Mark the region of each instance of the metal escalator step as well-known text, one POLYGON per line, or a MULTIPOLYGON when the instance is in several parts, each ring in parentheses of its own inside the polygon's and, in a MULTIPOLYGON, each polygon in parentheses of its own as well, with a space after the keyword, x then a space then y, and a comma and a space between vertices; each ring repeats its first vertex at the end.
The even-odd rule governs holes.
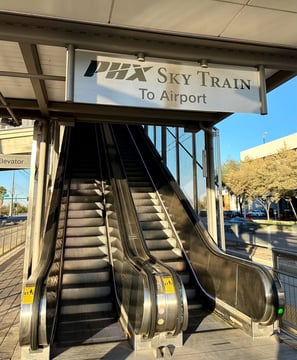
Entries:
POLYGON ((113 306, 111 310, 107 311, 91 312, 86 312, 82 313, 76 312, 78 313, 60 314, 59 316, 59 320, 60 324, 72 324, 75 322, 85 321, 99 319, 102 321, 109 321, 114 320, 116 313, 116 312, 113 306))
POLYGON ((185 287, 187 297, 188 301, 190 300, 197 299, 197 290, 195 288, 191 287, 185 287))
POLYGON ((142 222, 140 223, 142 230, 148 231, 149 230, 166 230, 169 232, 167 233, 172 233, 171 228, 170 230, 168 221, 164 220, 166 221, 157 220, 159 221, 150 221, 142 222))
POLYGON ((101 209, 93 209, 87 210, 82 209, 78 210, 72 210, 68 211, 67 217, 68 219, 87 218, 95 218, 99 217, 99 218, 103 216, 103 210, 101 209))
POLYGON ((205 308, 202 303, 200 303, 196 298, 194 299, 188 299, 188 308, 190 312, 190 313, 189 317, 191 321, 192 320, 191 318, 195 316, 196 313, 204 309, 206 309, 205 308))
POLYGON ((187 270, 187 267, 185 261, 182 259, 169 259, 163 262, 165 262, 165 263, 176 271, 179 272, 183 272, 187 270))
POLYGON ((125 162, 125 169, 128 179, 133 178, 147 179, 148 178, 145 172, 140 170, 140 166, 139 163, 133 163, 127 164, 127 162, 125 162))
POLYGON ((155 257, 165 262, 169 260, 177 260, 181 258, 181 253, 180 249, 174 248, 176 249, 160 250, 150 250, 150 253, 155 257))
POLYGON ((70 218, 68 217, 67 223, 67 227, 91 227, 98 226, 96 227, 102 226, 102 228, 105 224, 105 219, 101 218, 102 217, 92 218, 70 218))
POLYGON ((67 227, 66 230, 66 237, 71 236, 69 237, 80 236, 96 236, 105 234, 106 230, 105 226, 91 226, 93 227, 87 226, 89 227, 67 227))
POLYGON ((154 190, 151 186, 147 187, 142 187, 138 186, 136 187, 130 187, 131 192, 134 199, 145 197, 149 198, 148 197, 153 199, 157 197, 157 195, 154 191, 154 190))
POLYGON ((157 212, 149 213, 141 212, 143 213, 138 213, 138 218, 140 222, 147 222, 158 221, 162 221, 166 218, 164 213, 157 212))
POLYGON ((146 240, 146 244, 149 250, 152 251, 157 250, 155 251, 163 250, 167 250, 169 251, 175 248, 174 247, 168 240, 169 239, 160 239, 156 240, 154 239, 152 240, 146 240))
POLYGON ((103 206, 102 202, 97 199, 96 202, 89 202, 91 203, 85 202, 69 203, 68 207, 68 211, 71 210, 94 210, 103 209, 104 206, 103 206))
POLYGON ((127 155, 124 160, 125 168, 126 171, 128 175, 132 174, 144 174, 144 172, 141 168, 141 163, 136 159, 131 159, 131 153, 127 155), (141 169, 140 171, 136 171, 139 169, 141 169))
POLYGON ((93 203, 97 202, 102 201, 102 197, 97 195, 89 194, 87 195, 70 195, 69 198, 69 202, 72 203, 83 203, 87 202, 88 203, 93 203))
POLYGON ((70 187, 70 196, 97 196, 101 198, 103 194, 102 190, 98 188, 94 188, 80 189, 75 189, 77 188, 71 189, 70 187))
POLYGON ((90 179, 73 179, 71 180, 70 189, 73 190, 84 190, 101 189, 101 185, 102 186, 98 180, 90 179))
POLYGON ((142 181, 136 179, 132 179, 128 178, 129 187, 133 187, 131 188, 138 187, 147 187, 151 186, 151 185, 150 181, 145 181, 145 179, 142 181))
POLYGON ((105 271, 96 271, 90 272, 88 271, 72 273, 63 273, 63 277, 62 280, 63 286, 69 286, 75 284, 87 284, 108 282, 110 279, 110 272, 108 267, 105 271))
POLYGON ((144 214, 155 213, 162 213, 162 207, 158 205, 153 205, 155 206, 138 206, 137 209, 137 213, 139 214, 146 213, 144 214))
POLYGON ((111 290, 110 285, 102 286, 101 284, 100 286, 70 287, 63 287, 61 291, 61 299, 63 303, 68 300, 72 301, 86 299, 97 299, 99 300, 100 298, 107 297, 111 295, 111 290))
POLYGON ((91 303, 92 302, 86 303, 79 303, 74 301, 68 302, 70 303, 64 302, 62 305, 60 309, 60 313, 62 316, 67 315, 71 315, 76 316, 74 315, 79 314, 79 316, 84 316, 81 314, 86 314, 104 312, 104 313, 113 311, 113 304, 109 301, 105 300, 107 301, 103 301, 99 302, 99 301, 91 303))
POLYGON ((78 169, 72 168, 72 176, 78 179, 80 178, 84 180, 86 178, 97 178, 98 176, 98 172, 95 170, 90 170, 89 167, 87 167, 84 169, 81 168, 81 165, 78 169))
POLYGON ((141 206, 156 206, 160 205, 159 199, 155 198, 156 199, 148 198, 134 198, 134 202, 136 207, 141 206))
POLYGON ((61 324, 58 331, 57 336, 57 345, 69 346, 78 345, 83 345, 99 343, 103 343, 115 341, 122 341, 127 340, 127 335, 123 331, 118 321, 114 319, 97 319, 95 320, 83 321, 72 323, 61 324))
POLYGON ((183 271, 185 272, 180 272, 179 275, 180 276, 182 281, 185 286, 190 283, 191 279, 190 273, 187 271, 183 271))
POLYGON ((69 235, 66 239, 66 247, 80 247, 97 246, 106 245, 107 239, 105 234, 100 234, 102 235, 90 236, 79 236, 71 237, 69 235))
POLYGON ((98 246, 90 247, 83 247, 65 248, 64 253, 64 258, 65 260, 72 259, 78 259, 82 258, 87 259, 99 258, 100 259, 108 256, 108 250, 107 246, 103 245, 99 247, 98 246))
POLYGON ((110 266, 109 261, 107 257, 102 258, 104 259, 89 259, 69 260, 65 259, 64 264, 64 270, 67 271, 74 271, 97 270, 106 268, 110 266))
POLYGON ((143 230, 143 232, 145 240, 149 240, 156 239, 156 240, 165 239, 169 237, 172 237, 172 230, 170 229, 165 229, 161 230, 143 230))

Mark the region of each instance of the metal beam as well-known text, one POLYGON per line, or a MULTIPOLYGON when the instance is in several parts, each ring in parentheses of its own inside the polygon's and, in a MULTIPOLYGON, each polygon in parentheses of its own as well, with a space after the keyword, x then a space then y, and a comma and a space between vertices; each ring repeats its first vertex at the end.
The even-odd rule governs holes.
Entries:
MULTIPOLYGON (((19 43, 19 44, 28 73, 39 75, 41 75, 42 71, 37 50, 37 46, 33 44, 23 43, 19 43)), ((43 80, 37 77, 31 77, 30 79, 38 104, 41 113, 43 117, 48 117, 49 115, 47 104, 48 101, 46 88, 43 80)))
POLYGON ((297 48, 291 48, 272 46, 214 38, 200 37, 170 33, 122 28, 109 25, 90 24, 56 19, 52 19, 4 13, 0 13, 0 40, 27 42, 34 44, 41 44, 64 47, 68 44, 72 44, 77 48, 118 53, 133 54, 142 52, 147 56, 159 57, 169 59, 197 61, 205 57, 209 62, 225 64, 247 66, 257 66, 261 63, 267 68, 297 72, 297 48))
POLYGON ((11 77, 33 79, 33 78, 43 80, 61 81, 65 81, 67 77, 63 76, 53 75, 39 74, 25 73, 21 72, 5 71, 0 71, 0 78, 1 76, 6 77, 11 77))
POLYGON ((266 80, 266 88, 267 92, 269 92, 273 90, 285 82, 291 79, 296 76, 297 76, 297 72, 283 71, 279 71, 266 80))
MULTIPOLYGON (((203 124, 208 127, 210 127, 229 115, 228 113, 212 112, 200 112, 198 117, 197 112, 193 111, 167 110, 159 109, 135 108, 116 106, 84 104, 60 102, 52 102, 48 101, 48 111, 50 117, 63 119, 69 117, 76 119, 78 121, 93 121, 116 122, 137 123, 184 127, 186 126, 196 131, 200 130, 200 125, 203 124)), ((35 100, 19 99, 8 98, 7 100, 17 117, 21 115, 25 118, 34 118, 36 119, 41 117, 38 105, 35 100)), ((4 107, 0 105, 0 116, 3 111, 4 107)))
POLYGON ((0 101, 1 103, 4 107, 11 118, 12 118, 15 125, 15 126, 19 126, 21 124, 21 120, 18 119, 15 115, 9 104, 7 102, 2 93, 0 91, 0 101))

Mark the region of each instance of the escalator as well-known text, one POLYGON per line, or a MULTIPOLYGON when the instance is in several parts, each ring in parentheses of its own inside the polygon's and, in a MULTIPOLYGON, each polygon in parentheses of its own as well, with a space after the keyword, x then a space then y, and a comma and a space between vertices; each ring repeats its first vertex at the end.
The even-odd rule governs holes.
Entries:
MULTIPOLYGON (((271 325, 277 318, 277 310, 281 305, 282 297, 272 273, 262 267, 227 255, 219 250, 202 225, 141 128, 135 126, 76 124, 67 140, 65 136, 65 156, 61 157, 44 235, 40 264, 27 280, 24 291, 35 291, 34 296, 22 304, 20 333, 20 343, 29 354, 38 352, 39 359, 43 359, 40 354, 41 349, 48 349, 53 357, 64 349, 74 346, 120 342, 137 350, 165 348, 168 344, 181 347, 183 343, 183 330, 189 333, 197 331, 203 319, 214 312, 230 324, 241 328, 271 325), (252 286, 257 289, 257 299, 253 298, 250 290, 252 286)), ((90 349, 89 357, 94 358, 90 349)))
POLYGON ((119 326, 113 283, 112 262, 110 256, 110 251, 108 242, 110 229, 106 225, 105 200, 105 194, 108 190, 108 185, 102 174, 102 166, 99 162, 98 152, 96 141, 96 135, 88 126, 78 127, 79 131, 75 131, 71 143, 68 175, 70 183, 69 188, 67 219, 65 234, 64 254, 63 258, 59 313, 57 330, 55 336, 55 343, 58 347, 111 341, 127 340, 127 336, 119 326), (84 143, 83 147, 77 146, 80 142, 84 143))
MULTIPOLYGON (((182 244, 179 244, 179 239, 170 221, 170 217, 161 199, 150 175, 142 160, 141 156, 127 128, 120 126, 113 126, 115 137, 127 178, 129 186, 136 209, 138 218, 148 249, 153 256, 175 270, 182 280, 186 291, 189 313, 190 329, 196 326, 202 317, 206 314, 204 304, 205 296, 201 296, 201 291, 184 253, 182 244)), ((212 310, 210 305, 209 310, 212 310)))
POLYGON ((152 257, 147 250, 139 226, 127 182, 124 178, 113 143, 106 129, 102 126, 78 124, 71 132, 65 147, 66 155, 59 166, 45 231, 39 265, 26 281, 25 290, 34 292, 34 296, 22 304, 20 331, 20 342, 25 359, 37 352, 39 359, 54 358, 65 349, 75 346, 125 342, 134 348, 141 349, 155 349, 168 343, 182 346, 182 331, 187 325, 187 304, 183 284, 172 269, 167 267, 152 257))
POLYGON ((140 126, 113 126, 113 129, 138 216, 147 246, 152 255, 174 269, 180 276, 186 289, 190 321, 188 331, 196 329, 202 318, 214 312, 232 326, 241 328, 257 337, 257 331, 261 332, 263 327, 274 323, 278 316, 278 308, 282 309, 284 301, 283 292, 275 275, 262 266, 230 256, 220 251, 202 224, 170 173, 164 165, 152 144, 140 126), (250 290, 257 289, 257 296, 250 290))

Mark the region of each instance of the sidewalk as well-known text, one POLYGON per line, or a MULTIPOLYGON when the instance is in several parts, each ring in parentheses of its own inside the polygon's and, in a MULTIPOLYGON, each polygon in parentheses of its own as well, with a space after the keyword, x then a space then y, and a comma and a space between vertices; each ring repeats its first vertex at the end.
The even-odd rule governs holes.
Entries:
POLYGON ((226 240, 226 251, 228 254, 236 256, 242 258, 251 260, 255 262, 269 267, 273 267, 273 257, 271 248, 263 247, 259 247, 247 244, 246 245, 243 241, 242 243, 231 241, 226 240))
POLYGON ((266 266, 273 267, 273 248, 283 248, 284 250, 297 252, 297 234, 293 228, 289 230, 280 229, 273 225, 264 229, 258 229, 253 232, 242 232, 226 231, 225 234, 226 252, 230 254, 254 261, 266 266))
POLYGON ((20 360, 20 349, 18 344, 19 334, 19 320, 23 272, 24 250, 24 245, 22 245, 0 258, 0 339, 0 360, 20 360))
MULTIPOLYGON (((200 330, 190 336, 185 342, 183 348, 177 348, 172 359, 179 360, 198 358, 202 360, 219 360, 223 358, 226 360, 232 360, 236 359, 245 360, 293 360, 297 359, 297 348, 295 342, 289 343, 290 339, 287 341, 275 334, 268 337, 251 338, 242 331, 238 329, 228 329, 224 331, 220 329, 214 329, 203 332, 203 325, 200 330)), ((20 348, 18 342, 19 336, 19 320, 21 297, 21 291, 23 272, 23 266, 24 246, 22 245, 4 257, 0 259, 0 314, 1 318, 0 325, 0 360, 21 360, 20 348)), ((93 360, 105 359, 114 360, 123 359, 140 360, 145 358, 136 356, 130 349, 126 355, 117 353, 120 349, 119 345, 111 343, 107 345, 111 348, 110 352, 101 356, 99 351, 97 357, 92 357, 93 360)), ((89 358, 87 355, 85 346, 79 346, 66 350, 54 359, 67 359, 72 358, 76 360, 89 358)))

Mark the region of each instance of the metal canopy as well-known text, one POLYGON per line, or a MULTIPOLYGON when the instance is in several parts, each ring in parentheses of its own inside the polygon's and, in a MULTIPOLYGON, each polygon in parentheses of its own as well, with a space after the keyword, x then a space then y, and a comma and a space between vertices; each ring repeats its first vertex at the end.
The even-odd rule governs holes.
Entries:
POLYGON ((0 23, 0 91, 2 95, 0 103, 0 117, 43 119, 58 119, 62 121, 97 121, 120 122, 182 126, 195 129, 211 126, 231 114, 226 113, 160 110, 94 105, 65 102, 66 48, 69 43, 77 48, 134 55, 141 52, 148 56, 170 59, 197 61, 204 59, 214 63, 248 66, 264 65, 267 91, 280 85, 297 74, 297 2, 293 0, 248 0, 221 1, 209 0, 164 0, 160 1, 156 0, 86 0, 82 2, 73 0, 38 2, 28 0, 23 4, 16 0, 1 0, 0 23))

